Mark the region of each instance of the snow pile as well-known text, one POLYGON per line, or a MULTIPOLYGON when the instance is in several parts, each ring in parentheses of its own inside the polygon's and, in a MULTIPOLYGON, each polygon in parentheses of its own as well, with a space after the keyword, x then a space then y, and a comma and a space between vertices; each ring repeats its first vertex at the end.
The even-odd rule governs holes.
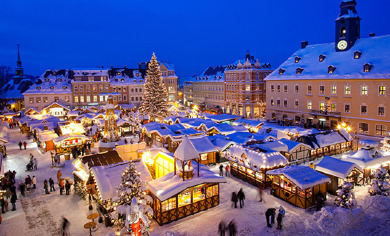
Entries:
POLYGON ((365 209, 369 207, 376 212, 384 212, 389 213, 390 211, 390 202, 388 197, 378 195, 376 196, 369 196, 365 198, 362 202, 362 207, 365 209))

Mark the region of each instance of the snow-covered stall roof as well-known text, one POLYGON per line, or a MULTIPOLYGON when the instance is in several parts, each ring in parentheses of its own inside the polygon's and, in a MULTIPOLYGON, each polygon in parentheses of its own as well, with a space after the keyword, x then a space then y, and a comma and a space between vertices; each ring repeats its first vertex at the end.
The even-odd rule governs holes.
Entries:
POLYGON ((67 135, 60 136, 52 141, 54 141, 54 143, 58 143, 64 140, 71 138, 77 138, 89 140, 90 138, 86 136, 79 134, 65 134, 67 135))
MULTIPOLYGON (((129 162, 125 161, 126 162, 122 162, 109 165, 101 166, 96 166, 91 168, 91 171, 95 179, 96 184, 102 200, 107 200, 112 198, 117 195, 117 188, 121 182, 121 178, 122 174, 127 167, 129 162)), ((136 166, 137 171, 140 172, 141 181, 151 181, 152 178, 147 168, 142 161, 137 162, 133 162, 136 166)))
MULTIPOLYGON (((186 179, 184 182, 178 173, 176 176, 173 171, 162 177, 149 182, 148 182, 146 186, 154 196, 156 196, 160 201, 164 201, 190 187, 206 183, 224 183, 226 182, 225 178, 215 173, 208 169, 208 167, 199 163, 199 177, 195 173, 191 179, 186 179)), ((197 166, 198 164, 194 163, 192 166, 197 166)), ((197 171, 196 169, 193 171, 197 171)))
POLYGON ((214 152, 217 152, 217 150, 213 144, 207 137, 208 136, 193 136, 195 137, 190 137, 189 140, 192 144, 193 146, 196 150, 199 156, 199 154, 214 152))
POLYGON ((72 110, 74 111, 69 111, 67 112, 67 116, 78 116, 80 112, 77 110, 72 110))
POLYGON ((235 131, 236 132, 249 132, 249 131, 245 126, 241 125, 235 125, 231 126, 235 131))
POLYGON ((38 136, 38 140, 43 141, 41 142, 45 142, 51 140, 52 140, 58 137, 58 135, 53 131, 48 131, 50 132, 39 133, 38 136))
POLYGON ((213 125, 204 124, 204 125, 208 131, 212 130, 213 128, 219 132, 220 133, 226 135, 236 132, 236 130, 230 125, 226 123, 220 123, 218 124, 211 124, 213 125))
POLYGON ((382 78, 387 79, 390 77, 390 69, 388 61, 390 60, 390 35, 365 38, 359 38, 349 50, 341 52, 335 51, 335 43, 329 43, 309 45, 303 49, 299 49, 291 56, 277 69, 265 78, 266 81, 288 80, 339 79, 378 79, 382 78), (370 72, 364 72, 363 67, 367 62, 373 66, 370 72), (328 73, 328 66, 334 65, 336 68, 332 74, 328 73), (354 54, 357 50, 362 53, 359 59, 355 59, 354 54), (295 73, 297 68, 305 69, 299 74, 295 73), (326 56, 322 62, 318 60, 320 55, 326 56), (295 60, 296 57, 302 58, 296 64, 295 60), (280 68, 285 72, 279 73, 280 68))
POLYGON ((86 132, 82 123, 61 123, 58 125, 60 129, 62 135, 71 134, 82 134, 86 133, 86 132))
POLYGON ((369 168, 383 164, 388 163, 390 163, 390 155, 388 155, 384 156, 381 151, 374 147, 363 147, 351 155, 344 157, 344 160, 347 161, 355 163, 360 167, 363 168, 369 168))
POLYGON ((346 137, 340 132, 336 130, 331 130, 333 131, 327 131, 319 133, 311 134, 299 137, 298 140, 310 146, 314 149, 318 148, 325 147, 336 144, 343 143, 347 142, 352 140, 352 137, 347 133, 346 132, 346 137))
POLYGON ((303 190, 313 187, 317 185, 325 183, 330 182, 330 178, 318 172, 307 166, 302 166, 292 165, 279 169, 272 170, 265 172, 269 175, 283 175, 299 188, 303 190))
POLYGON ((199 157, 198 151, 196 149, 187 136, 185 136, 180 144, 176 150, 174 154, 174 156, 180 160, 185 161, 189 160, 198 159, 199 157))
POLYGON ((81 157, 81 161, 84 166, 84 169, 87 170, 95 166, 103 166, 121 162, 123 162, 123 161, 120 157, 117 151, 106 151, 108 152, 103 152, 95 154, 88 155, 81 157))
POLYGON ((356 168, 360 170, 359 166, 354 163, 346 161, 341 160, 330 156, 325 156, 318 164, 315 169, 320 172, 334 176, 344 179, 351 173, 354 168, 356 168))
POLYGON ((288 139, 283 138, 279 140, 281 142, 285 144, 286 146, 287 144, 288 152, 289 153, 290 153, 294 151, 298 148, 302 146, 306 147, 306 148, 310 149, 312 148, 308 145, 300 142, 296 142, 288 139))
POLYGON ((229 147, 229 146, 236 145, 236 143, 230 140, 225 139, 221 138, 216 138, 212 140, 210 140, 217 149, 217 150, 221 152, 222 151, 223 151, 229 147))
POLYGON ((245 126, 246 127, 255 128, 259 128, 263 123, 264 125, 264 121, 251 120, 247 119, 238 119, 233 122, 233 125, 239 125, 241 124, 245 126))
POLYGON ((235 145, 227 151, 228 155, 226 158, 232 161, 240 164, 252 169, 253 170, 258 171, 261 169, 267 169, 279 166, 283 166, 288 164, 288 160, 282 155, 279 152, 270 150, 265 152, 260 152, 245 148, 241 146, 235 145))
POLYGON ((241 118, 241 116, 232 115, 228 114, 222 114, 218 115, 207 115, 206 117, 207 119, 211 119, 212 121, 217 122, 231 121, 241 118))

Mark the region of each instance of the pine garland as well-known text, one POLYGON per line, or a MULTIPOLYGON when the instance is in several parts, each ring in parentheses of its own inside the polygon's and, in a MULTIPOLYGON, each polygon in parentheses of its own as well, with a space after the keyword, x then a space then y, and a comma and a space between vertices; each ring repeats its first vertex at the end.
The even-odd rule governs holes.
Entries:
POLYGON ((167 101, 167 94, 166 87, 164 86, 159 65, 156 58, 154 52, 152 58, 149 63, 144 87, 143 102, 139 109, 143 115, 149 115, 149 120, 152 121, 161 120, 168 116, 168 109, 169 107, 167 101))

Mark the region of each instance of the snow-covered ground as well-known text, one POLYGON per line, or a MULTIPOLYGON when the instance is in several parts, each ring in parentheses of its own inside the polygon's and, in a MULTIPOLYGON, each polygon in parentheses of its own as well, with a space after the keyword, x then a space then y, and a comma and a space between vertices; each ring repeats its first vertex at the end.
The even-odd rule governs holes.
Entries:
MULTIPOLYGON (((367 187, 356 187, 355 192, 359 207, 354 211, 335 208, 332 204, 334 197, 328 195, 327 207, 318 213, 311 210, 303 210, 270 195, 268 191, 264 191, 264 202, 259 202, 259 194, 257 188, 245 182, 233 177, 227 177, 227 183, 220 184, 220 205, 213 208, 162 226, 153 221, 150 230, 153 236, 162 236, 169 232, 173 232, 176 236, 209 235, 218 235, 217 229, 219 223, 222 219, 227 223, 234 219, 238 230, 238 235, 338 235, 390 235, 390 197, 372 197, 367 195, 367 187), (275 224, 271 230, 266 225, 265 212, 267 208, 274 207, 278 208, 281 204, 286 209, 286 215, 283 221, 283 231, 277 231, 275 224), (245 192, 246 199, 244 208, 232 208, 230 199, 232 191, 239 191, 240 187, 245 192)), ((27 150, 20 150, 16 143, 27 138, 16 129, 3 129, 3 136, 11 142, 7 144, 8 157, 4 160, 5 166, 5 171, 12 170, 17 170, 17 184, 28 175, 37 177, 37 189, 28 193, 26 197, 18 197, 17 206, 17 211, 10 211, 2 215, 3 221, 0 227, 0 235, 58 235, 61 217, 66 217, 70 222, 70 235, 88 235, 88 231, 82 226, 89 221, 86 216, 95 211, 88 211, 88 202, 74 194, 61 196, 56 185, 56 192, 46 196, 43 191, 43 180, 52 177, 56 182, 56 174, 58 169, 50 168, 51 162, 49 153, 42 155, 31 140, 27 140, 28 144, 27 150), (30 152, 38 159, 38 171, 25 171, 30 152)), ((98 230, 92 235, 114 235, 114 228, 105 228, 103 224, 98 224, 98 230)), ((71 161, 67 161, 65 167, 61 169, 63 176, 73 178, 72 171, 74 170, 71 161)), ((213 166, 211 170, 218 172, 218 166, 213 166)))

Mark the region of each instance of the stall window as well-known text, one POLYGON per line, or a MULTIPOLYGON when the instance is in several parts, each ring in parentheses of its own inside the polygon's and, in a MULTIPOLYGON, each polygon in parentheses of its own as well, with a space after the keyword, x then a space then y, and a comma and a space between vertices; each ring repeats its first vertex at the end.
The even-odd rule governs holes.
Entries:
POLYGON ((254 171, 248 168, 247 170, 247 174, 252 177, 254 177, 254 171))
POLYGON ((178 207, 180 207, 191 204, 191 191, 192 190, 188 189, 186 190, 185 190, 181 193, 178 195, 178 207))
POLYGON ((207 187, 207 197, 210 197, 218 195, 218 185, 212 185, 214 186, 207 187))
POLYGON ((174 198, 171 198, 162 202, 162 212, 170 210, 176 208, 176 197, 172 197, 174 198))
POLYGON ((201 160, 203 161, 207 161, 208 157, 207 159, 207 153, 203 153, 205 154, 201 154, 201 160))
POLYGON ((197 186, 192 189, 193 193, 193 203, 200 201, 205 199, 205 186, 203 185, 199 185, 201 186, 197 186))
POLYGON ((259 172, 256 172, 255 175, 257 180, 262 181, 263 181, 263 174, 259 172))

